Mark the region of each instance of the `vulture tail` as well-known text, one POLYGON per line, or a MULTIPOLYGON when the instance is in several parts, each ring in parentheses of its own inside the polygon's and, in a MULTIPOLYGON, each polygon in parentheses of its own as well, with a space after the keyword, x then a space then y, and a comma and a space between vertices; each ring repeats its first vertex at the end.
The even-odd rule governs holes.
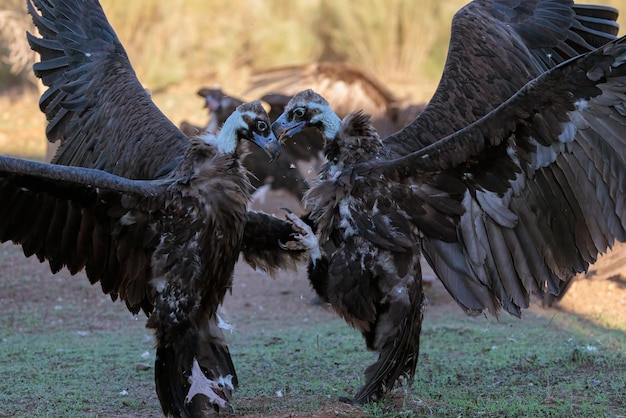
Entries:
MULTIPOLYGON (((409 299, 408 312, 404 319, 395 323, 394 330, 395 334, 380 342, 379 359, 365 370, 366 383, 359 391, 352 402, 358 404, 363 404, 381 399, 385 393, 392 389, 395 382, 402 378, 406 379, 402 383, 409 387, 412 383, 418 359, 420 334, 423 317, 423 308, 424 296, 421 278, 415 280, 413 284, 409 289, 409 299)), ((402 302, 395 300, 397 304, 402 302)), ((394 300, 389 303, 394 304, 394 300)))
POLYGON ((189 327, 182 338, 158 338, 155 365, 155 376, 156 390, 165 416, 181 418, 214 416, 224 409, 234 409, 231 403, 232 393, 238 385, 238 381, 233 363, 221 329, 213 318, 203 329, 189 327))

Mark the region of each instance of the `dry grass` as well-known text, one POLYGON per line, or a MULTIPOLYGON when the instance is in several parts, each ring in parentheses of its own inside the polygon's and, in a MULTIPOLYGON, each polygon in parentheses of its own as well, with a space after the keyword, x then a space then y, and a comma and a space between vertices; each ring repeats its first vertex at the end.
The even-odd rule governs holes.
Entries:
MULTIPOLYGON (((217 82, 233 93, 242 93, 247 87, 247 78, 251 71, 286 65, 302 64, 317 60, 347 60, 364 66, 404 97, 408 96, 416 100, 426 100, 438 80, 446 53, 452 16, 468 0, 452 0, 444 2, 435 0, 350 0, 338 2, 327 0, 293 1, 287 0, 136 0, 129 2, 101 0, 106 13, 127 51, 141 81, 153 91, 194 80, 202 84, 217 82)), ((29 19, 13 19, 14 13, 0 14, 0 27, 10 28, 11 35, 0 36, 0 54, 23 58, 26 54, 18 54, 12 47, 19 44, 10 40, 16 34, 32 29, 28 24, 29 19), (19 22, 21 30, 14 30, 19 22)), ((0 8, 25 15, 25 0, 5 0, 0 8)), ((624 0, 583 0, 587 3, 604 4, 624 8, 624 0)), ((0 85, 21 80, 0 75, 0 85)), ((15 66, 15 62, 11 62, 14 71, 25 68, 15 66)), ((626 26, 626 14, 619 21, 626 26)))

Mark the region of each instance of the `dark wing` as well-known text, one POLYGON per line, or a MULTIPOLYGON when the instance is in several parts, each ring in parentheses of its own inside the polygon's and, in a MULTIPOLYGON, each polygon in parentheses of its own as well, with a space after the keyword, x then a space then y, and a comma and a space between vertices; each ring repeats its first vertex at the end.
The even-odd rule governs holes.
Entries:
MULTIPOLYGON (((137 79, 128 57, 98 2, 94 0, 55 0, 54 5, 48 0, 28 0, 28 9, 42 38, 27 34, 31 47, 40 54, 42 60, 33 67, 48 89, 40 98, 40 106, 49 121, 46 133, 49 141, 61 140, 61 146, 52 162, 59 164, 95 168, 128 178, 147 179, 163 176, 175 167, 189 145, 189 139, 161 113, 137 79)), ((266 247, 281 251, 276 242, 272 241, 266 247)), ((249 225, 254 230, 258 225, 249 225)))
POLYGON ((46 164, 0 156, 0 224, 0 242, 11 241, 22 246, 26 257, 35 254, 40 261, 48 260, 52 271, 56 272, 65 266, 73 275, 84 268, 91 283, 100 282, 104 293, 111 295, 114 300, 118 297, 125 301, 130 311, 137 313, 141 308, 147 313, 153 309, 147 294, 147 286, 151 273, 151 255, 160 238, 159 229, 154 217, 163 203, 165 187, 163 182, 132 181, 97 170, 46 164))
POLYGON ((569 0, 530 0, 522 1, 500 0, 474 0, 458 12, 453 19, 449 51, 440 83, 429 104, 415 121, 385 140, 386 146, 397 156, 405 155, 435 142, 477 120, 513 95, 529 81, 549 69, 572 57, 588 52, 616 38, 619 27, 615 22, 619 12, 612 8, 601 6, 575 5, 569 0))
POLYGON ((130 178, 153 178, 160 168, 177 156, 182 155, 189 144, 188 138, 162 114, 138 80, 125 51, 97 0, 63 0, 52 3, 48 0, 28 0, 28 9, 42 38, 27 34, 30 45, 41 57, 41 61, 33 66, 35 73, 49 89, 40 98, 40 107, 49 121, 46 131, 49 142, 62 141, 53 162, 60 164, 95 168, 130 178))
POLYGON ((478 312, 485 308, 496 312, 501 304, 509 312, 519 315, 519 309, 528 305, 528 296, 533 293, 558 292, 560 281, 586 269, 617 240, 626 241, 626 38, 621 38, 591 53, 568 62, 535 79, 509 100, 477 122, 430 146, 402 158, 383 163, 371 163, 355 167, 358 176, 384 176, 409 189, 411 198, 399 198, 399 206, 423 223, 441 224, 441 232, 424 230, 424 253, 434 270, 454 297, 467 311, 478 312), (447 232, 452 222, 456 227, 456 236, 447 232), (423 210, 425 206, 436 212, 437 217, 423 210), (464 212, 458 215, 459 204, 464 212))
POLYGON ((553 295, 548 293, 544 295, 543 303, 544 307, 549 307, 556 301, 561 300, 573 282, 578 279, 589 279, 594 281, 599 280, 612 280, 619 284, 626 282, 626 244, 618 242, 610 249, 606 253, 599 256, 597 261, 592 265, 586 273, 582 273, 572 277, 572 279, 562 283, 560 291, 558 295, 553 295))

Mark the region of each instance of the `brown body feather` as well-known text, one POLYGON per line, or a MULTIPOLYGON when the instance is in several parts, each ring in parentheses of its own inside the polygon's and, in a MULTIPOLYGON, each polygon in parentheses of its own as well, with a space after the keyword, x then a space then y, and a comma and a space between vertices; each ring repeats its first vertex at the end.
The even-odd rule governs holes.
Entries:
MULTIPOLYGON (((85 189, 76 192, 71 198, 51 201, 38 195, 36 199, 43 200, 41 219, 22 242, 26 254, 36 254, 41 261, 48 260, 54 272, 66 265, 73 274, 84 267, 91 282, 100 282, 103 292, 124 300, 132 312, 142 309, 150 315, 148 326, 155 328, 158 342, 155 379, 161 406, 168 416, 203 416, 213 413, 214 405, 203 396, 195 396, 189 405, 186 400, 193 359, 197 360, 205 376, 212 380, 230 375, 232 379, 219 395, 230 400, 231 389, 237 386, 237 378, 216 311, 231 284, 233 267, 242 249, 247 261, 271 272, 283 267, 293 267, 305 252, 283 250, 278 243, 292 240, 293 229, 289 223, 267 215, 246 212, 250 185, 236 158, 224 161, 222 155, 211 159, 213 168, 198 178, 186 171, 194 153, 192 142, 161 113, 137 79, 124 50, 97 0, 33 0, 26 3, 41 37, 28 34, 29 44, 42 58, 33 68, 48 88, 41 98, 40 105, 49 122, 46 132, 49 142, 60 141, 60 147, 52 161, 56 164, 97 169, 128 179, 152 179, 146 185, 169 184, 166 190, 145 191, 147 194, 119 196, 123 205, 107 208, 107 202, 90 202, 93 207, 81 207, 85 189), (178 317, 185 318, 183 326, 166 325, 178 317), (124 205, 138 205, 145 211, 126 211, 124 205), (169 304, 180 306, 181 311, 173 316, 169 304), (68 208, 80 214, 80 220, 68 215, 68 208), (155 200, 158 209, 141 206, 155 200), (76 240, 61 233, 76 231, 76 240)), ((19 241, 16 235, 8 234, 2 238, 19 241)), ((108 177, 100 172, 93 181, 108 177)))
POLYGON ((328 257, 309 266, 309 278, 314 289, 349 323, 361 330, 369 348, 379 351, 379 361, 366 369, 366 383, 353 400, 360 403, 380 398, 403 374, 412 379, 418 355, 422 297, 419 258, 421 252, 454 298, 469 315, 487 311, 497 315, 501 309, 518 316, 528 306, 530 296, 559 292, 560 284, 587 267, 616 240, 626 240, 626 214, 625 210, 626 176, 626 89, 626 41, 624 37, 566 63, 566 59, 593 49, 593 41, 612 39, 613 26, 608 20, 604 36, 582 28, 586 12, 616 16, 610 9, 574 8, 566 2, 534 1, 510 7, 507 2, 475 1, 458 13, 453 26, 453 43, 439 91, 420 116, 405 129, 381 142, 358 116, 339 120, 322 97, 309 90, 296 95, 272 127, 279 135, 290 135, 307 125, 319 128, 328 142, 326 153, 328 160, 317 184, 306 194, 305 203, 328 257), (484 60, 478 58, 488 43, 493 48, 484 60), (364 148, 361 153, 348 149, 356 143, 364 148), (541 19, 549 15, 559 27, 541 19), (453 85, 464 79, 463 90, 453 85), (365 144, 376 145, 374 153, 365 144), (503 61, 499 66, 491 57, 503 61), (475 33, 469 29, 480 24, 475 33))
MULTIPOLYGON (((205 409, 204 401, 193 400, 193 405, 187 406, 183 401, 188 389, 187 374, 195 357, 211 379, 230 375, 232 385, 236 388, 237 378, 222 331, 218 326, 217 309, 232 284, 232 274, 243 240, 251 187, 236 155, 214 154, 210 146, 195 139, 187 151, 179 167, 163 180, 133 181, 86 169, 40 164, 0 157, 0 194, 2 201, 12 203, 2 206, 3 220, 0 224, 0 241, 11 240, 17 244, 39 244, 27 250, 35 253, 41 261, 48 260, 54 271, 66 266, 73 274, 85 267, 91 283, 100 282, 104 292, 124 301, 131 312, 136 313, 141 309, 149 316, 147 326, 155 330, 157 353, 155 374, 159 396, 166 413, 178 415, 187 410, 205 409), (43 225, 22 215, 42 206, 51 208, 53 221, 43 225), (45 240, 38 238, 43 232, 45 240)), ((225 398, 230 398, 231 388, 225 388, 225 398)))

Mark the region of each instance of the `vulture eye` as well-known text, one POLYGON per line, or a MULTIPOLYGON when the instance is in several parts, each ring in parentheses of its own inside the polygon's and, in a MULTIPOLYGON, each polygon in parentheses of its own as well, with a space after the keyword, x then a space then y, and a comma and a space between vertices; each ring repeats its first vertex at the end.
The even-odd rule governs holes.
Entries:
POLYGON ((305 109, 301 107, 299 107, 293 110, 293 116, 296 118, 300 119, 304 117, 305 115, 305 109))
POLYGON ((257 130, 260 132, 264 132, 268 130, 269 129, 269 125, 264 121, 263 120, 259 120, 258 122, 257 120, 257 130))

